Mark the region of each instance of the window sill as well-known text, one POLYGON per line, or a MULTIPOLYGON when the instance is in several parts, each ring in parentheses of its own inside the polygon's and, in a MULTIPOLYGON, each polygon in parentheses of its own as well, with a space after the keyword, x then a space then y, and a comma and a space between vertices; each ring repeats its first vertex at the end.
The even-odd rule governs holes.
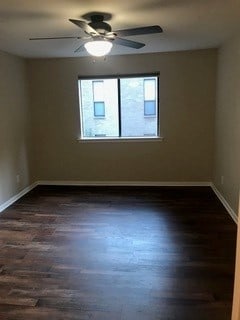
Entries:
POLYGON ((80 143, 87 143, 109 142, 160 142, 164 140, 164 137, 124 137, 115 137, 117 138, 111 137, 107 137, 105 138, 101 137, 97 138, 95 137, 93 138, 79 138, 76 140, 80 143))

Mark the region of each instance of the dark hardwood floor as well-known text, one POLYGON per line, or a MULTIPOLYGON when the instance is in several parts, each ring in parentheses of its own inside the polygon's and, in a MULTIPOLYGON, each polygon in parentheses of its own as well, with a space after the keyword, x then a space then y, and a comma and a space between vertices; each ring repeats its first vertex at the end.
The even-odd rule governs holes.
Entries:
POLYGON ((230 320, 231 316, 236 233, 236 226, 209 187, 180 188, 164 187, 160 188, 80 187, 48 187, 42 186, 35 189, 5 211, 0 218, 0 320, 37 320, 43 319, 60 320, 186 320, 230 320))

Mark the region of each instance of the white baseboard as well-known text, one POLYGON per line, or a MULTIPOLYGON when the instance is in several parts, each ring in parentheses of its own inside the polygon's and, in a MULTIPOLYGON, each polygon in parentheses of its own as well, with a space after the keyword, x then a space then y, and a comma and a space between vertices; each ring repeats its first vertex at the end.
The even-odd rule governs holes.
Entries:
POLYGON ((30 191, 37 186, 37 182, 36 182, 31 185, 25 188, 20 192, 16 195, 12 197, 7 201, 5 202, 1 205, 0 206, 0 213, 19 199, 30 191))
POLYGON ((138 187, 145 186, 173 186, 171 187, 178 186, 186 187, 199 186, 210 186, 227 211, 237 225, 238 221, 238 216, 231 207, 226 200, 218 190, 213 183, 209 182, 164 182, 154 181, 156 182, 150 181, 88 181, 56 180, 40 180, 42 181, 37 181, 32 184, 24 189, 16 195, 12 197, 7 201, 0 206, 0 212, 1 212, 11 205, 38 185, 59 186, 140 186, 138 187))
POLYGON ((82 181, 62 180, 40 180, 42 181, 37 181, 32 184, 24 189, 16 195, 12 197, 7 201, 0 205, 0 213, 30 191, 34 188, 39 185, 47 185, 52 186, 50 185, 63 186, 140 186, 190 186, 188 187, 195 186, 211 186, 211 182, 163 182, 141 181, 82 181))
POLYGON ((50 185, 63 186, 140 186, 184 186, 188 187, 195 186, 212 186, 211 182, 174 182, 144 181, 86 181, 58 180, 54 181, 46 180, 40 180, 42 181, 37 181, 37 185, 47 185, 52 186, 50 185))
POLYGON ((238 224, 238 217, 236 212, 234 211, 226 200, 216 187, 213 183, 211 185, 212 189, 225 208, 229 214, 232 218, 235 223, 238 224))

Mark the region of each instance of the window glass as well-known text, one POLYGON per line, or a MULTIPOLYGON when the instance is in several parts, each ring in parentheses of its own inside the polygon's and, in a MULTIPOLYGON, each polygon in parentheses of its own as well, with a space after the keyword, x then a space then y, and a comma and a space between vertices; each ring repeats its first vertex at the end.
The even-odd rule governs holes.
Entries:
POLYGON ((144 82, 144 99, 147 100, 155 100, 156 98, 156 80, 154 79, 145 79, 144 82))
POLYGON ((94 102, 94 116, 97 117, 104 117, 105 115, 105 106, 104 102, 94 102))
POLYGON ((133 76, 116 78, 92 79, 79 79, 79 86, 80 115, 81 127, 81 138, 96 138, 103 137, 108 138, 134 137, 142 138, 151 137, 157 137, 159 130, 158 125, 159 123, 157 85, 158 87, 158 76, 144 76, 133 76))
POLYGON ((156 114, 156 101, 145 101, 144 104, 144 115, 147 116, 151 116, 156 114))
POLYGON ((93 86, 93 93, 94 101, 104 101, 104 81, 94 81, 92 82, 93 86))
MULTIPOLYGON (((145 87, 146 82, 145 78, 139 77, 134 78, 124 78, 120 80, 120 88, 121 110, 121 135, 124 137, 142 137, 147 135, 150 136, 157 136, 157 125, 158 121, 157 117, 152 119, 148 119, 144 117, 145 113, 145 94, 147 91, 145 87)), ((155 82, 151 81, 151 84, 147 86, 147 89, 150 88, 150 94, 154 93, 153 92, 153 83, 155 91, 155 82)))

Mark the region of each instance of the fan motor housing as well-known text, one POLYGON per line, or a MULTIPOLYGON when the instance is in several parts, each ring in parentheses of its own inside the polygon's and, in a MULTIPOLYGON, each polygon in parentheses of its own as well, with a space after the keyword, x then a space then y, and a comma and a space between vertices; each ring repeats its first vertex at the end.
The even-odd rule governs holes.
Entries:
POLYGON ((104 20, 104 16, 100 15, 95 15, 91 16, 91 22, 89 23, 89 27, 90 26, 100 33, 103 34, 105 34, 107 32, 111 32, 112 30, 111 26, 107 23, 102 20, 104 20))

